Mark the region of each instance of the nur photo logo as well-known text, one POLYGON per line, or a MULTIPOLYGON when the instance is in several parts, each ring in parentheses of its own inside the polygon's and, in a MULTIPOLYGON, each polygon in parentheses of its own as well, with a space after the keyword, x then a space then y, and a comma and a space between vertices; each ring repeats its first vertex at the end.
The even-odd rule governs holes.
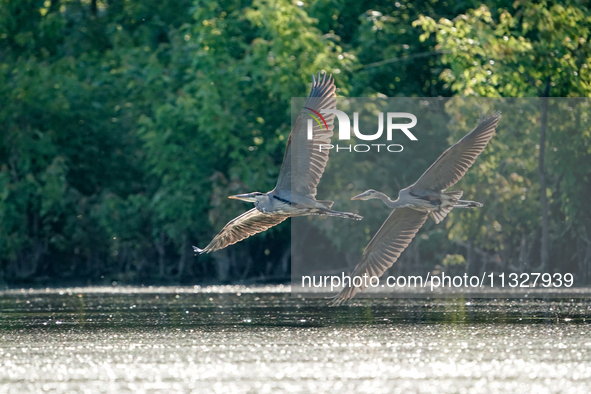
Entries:
MULTIPOLYGON (((411 113, 401 112, 386 112, 386 122, 384 122, 384 112, 378 112, 378 129, 376 133, 372 134, 363 134, 359 129, 359 113, 354 111, 353 118, 353 133, 357 139, 365 141, 374 141, 382 137, 384 130, 384 123, 386 123, 386 137, 387 141, 392 141, 395 130, 403 131, 401 132, 412 141, 417 141, 417 138, 409 129, 417 125, 417 117, 411 113), (402 119, 409 119, 411 123, 393 123, 402 119)), ((351 140, 351 124, 349 116, 345 112, 334 109, 321 109, 320 112, 308 107, 303 108, 309 112, 308 114, 311 118, 307 120, 307 140, 314 140, 313 129, 314 120, 321 128, 328 130, 327 122, 321 114, 333 114, 337 117, 339 126, 338 138, 342 141, 346 141, 351 140)), ((380 153, 380 148, 385 148, 386 151, 394 153, 402 152, 404 147, 400 144, 379 144, 350 144, 346 145, 318 144, 318 151, 335 149, 338 153, 339 151, 358 152, 368 152, 373 149, 380 153)))

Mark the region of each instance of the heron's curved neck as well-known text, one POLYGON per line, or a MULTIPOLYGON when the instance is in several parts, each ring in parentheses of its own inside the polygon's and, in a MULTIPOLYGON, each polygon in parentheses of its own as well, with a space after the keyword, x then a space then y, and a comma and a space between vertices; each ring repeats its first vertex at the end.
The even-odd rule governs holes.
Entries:
POLYGON ((375 192, 374 194, 374 198, 380 199, 382 201, 389 207, 392 208, 399 208, 400 206, 398 199, 396 200, 391 200, 388 196, 381 192, 375 192))

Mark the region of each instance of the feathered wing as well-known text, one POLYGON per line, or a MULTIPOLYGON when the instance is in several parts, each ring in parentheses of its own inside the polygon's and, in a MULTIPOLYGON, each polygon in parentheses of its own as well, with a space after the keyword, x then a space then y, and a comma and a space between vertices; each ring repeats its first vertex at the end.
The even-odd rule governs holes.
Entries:
MULTIPOLYGON (((363 277, 364 273, 368 275, 368 281, 371 276, 379 277, 390 267, 396 262, 400 255, 410 243, 427 219, 429 213, 407 208, 400 208, 394 210, 386 220, 365 249, 360 261, 355 268, 351 276, 352 280, 355 276, 363 277)), ((365 287, 363 282, 361 287, 349 286, 345 287, 332 301, 332 305, 338 305, 347 300, 352 298, 359 290, 363 291, 365 287)))
POLYGON ((298 117, 288 139, 286 150, 275 191, 292 191, 297 194, 314 198, 317 192, 316 188, 328 162, 329 151, 325 149, 320 151, 319 146, 323 144, 330 144, 334 126, 334 114, 322 114, 323 120, 318 115, 322 109, 336 109, 336 101, 335 86, 332 77, 324 74, 321 78, 319 74, 317 79, 313 79, 311 94, 307 100, 304 108, 298 117), (312 119, 313 131, 313 139, 308 141, 308 119, 312 119))
POLYGON ((270 215, 262 213, 258 209, 253 208, 232 220, 224 227, 204 249, 194 248, 195 252, 200 253, 207 253, 215 251, 236 243, 255 234, 262 232, 282 222, 287 219, 290 215, 270 215))
POLYGON ((456 184, 465 174, 485 148, 495 131, 500 117, 500 111, 489 117, 481 121, 476 128, 466 135, 455 144, 446 150, 424 173, 411 188, 430 190, 437 191, 442 191, 456 184))

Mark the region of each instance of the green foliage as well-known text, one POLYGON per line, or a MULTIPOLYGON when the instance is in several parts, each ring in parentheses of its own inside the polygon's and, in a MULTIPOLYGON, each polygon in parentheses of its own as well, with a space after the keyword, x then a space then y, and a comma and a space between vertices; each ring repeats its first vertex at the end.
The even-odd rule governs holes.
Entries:
MULTIPOLYGON (((225 222, 245 209, 242 204, 227 202, 227 194, 273 188, 289 131, 289 98, 294 95, 306 96, 311 74, 323 69, 338 75, 345 62, 339 61, 340 48, 324 38, 306 12, 291 2, 124 2, 98 3, 97 9, 71 1, 46 2, 19 1, 2 8, 0 32, 4 60, 0 66, 2 137, 0 145, 0 240, 1 272, 6 281, 23 280, 39 275, 65 277, 82 274, 92 280, 153 277, 165 278, 191 268, 188 259, 191 243, 204 245, 225 222)), ((211 275, 213 271, 204 266, 190 274, 211 275)))
MULTIPOLYGON (((589 33, 590 15, 586 1, 548 2, 471 1, 365 2, 346 0, 300 2, 253 0, 207 1, 203 0, 145 1, 0 0, 0 282, 14 283, 39 280, 87 283, 116 280, 132 282, 183 281, 189 283, 286 275, 287 264, 275 269, 289 246, 289 228, 284 224, 215 255, 194 259, 190 245, 205 245, 225 223, 249 206, 226 199, 228 195, 256 190, 267 191, 274 187, 290 127, 290 98, 308 95, 311 74, 324 70, 336 78, 340 96, 540 96, 549 80, 551 96, 588 96, 591 92, 589 33)), ((450 254, 464 253, 463 246, 451 251, 440 245, 474 243, 475 247, 510 261, 526 246, 538 242, 539 214, 536 150, 539 120, 533 107, 529 114, 511 116, 511 131, 498 135, 460 186, 469 194, 486 203, 486 210, 453 213, 446 223, 449 231, 427 226, 419 239, 426 265, 432 267, 450 254)), ((563 128, 547 131, 549 190, 554 250, 573 250, 568 259, 579 259, 591 236, 587 204, 591 174, 585 165, 591 155, 587 101, 572 101, 565 110, 563 128)), ((440 115, 451 123, 449 137, 432 127, 423 134, 432 141, 418 159, 385 164, 380 168, 386 181, 392 173, 401 175, 383 185, 367 185, 392 194, 417 176, 441 151, 441 146, 454 141, 475 123, 476 108, 449 105, 440 115)), ((319 188, 331 186, 347 192, 334 198, 344 207, 348 192, 366 185, 337 178, 323 180, 319 188)), ((562 103, 555 103, 552 114, 559 114, 562 103)), ((336 223, 322 222, 327 231, 336 223)), ((345 165, 334 160, 335 169, 345 165)))
POLYGON ((427 40, 434 32, 438 43, 436 48, 444 52, 443 62, 451 66, 442 72, 442 78, 454 92, 464 95, 517 97, 528 96, 538 96, 544 89, 545 81, 550 77, 553 96, 586 96, 591 88, 591 77, 588 66, 591 49, 589 44, 591 20, 591 11, 580 1, 571 1, 561 4, 544 1, 534 3, 526 1, 517 1, 510 5, 500 5, 493 14, 487 6, 483 5, 451 20, 442 18, 437 22, 428 16, 421 16, 413 25, 423 27, 422 40, 427 40))
POLYGON ((445 268, 460 265, 465 265, 466 261, 463 255, 457 254, 451 255, 447 254, 449 255, 446 255, 442 262, 442 264, 445 268))
MULTIPOLYGON (((484 200, 487 207, 480 213, 486 217, 477 229, 474 221, 466 220, 467 213, 457 222, 449 221, 451 238, 467 238, 468 234, 478 234, 480 245, 503 255, 506 262, 515 261, 516 250, 523 252, 538 242, 540 225, 540 193, 548 195, 552 257, 568 264, 587 262, 585 244, 589 245, 591 215, 582 204, 591 187, 589 167, 581 164, 589 161, 588 100, 549 100, 548 117, 550 126, 543 141, 546 148, 544 172, 548 189, 540 190, 539 173, 541 101, 528 101, 535 106, 528 109, 523 101, 515 101, 523 111, 516 113, 509 108, 504 114, 510 125, 502 124, 499 135, 493 139, 481 165, 472 170, 463 184, 472 183, 471 189, 476 192, 474 184, 492 192, 491 198, 484 200), (512 156, 499 162, 499 152, 512 151, 512 156), (485 174, 495 174, 494 180, 485 174), (489 228, 483 223, 493 223, 489 228), (577 243, 580 247, 573 253, 577 243)), ((591 93, 591 76, 588 71, 591 60, 591 13, 585 2, 571 1, 563 3, 518 1, 496 8, 483 5, 451 20, 442 18, 437 21, 422 15, 414 24, 424 29, 423 40, 435 35, 438 50, 444 51, 443 61, 447 67, 440 75, 448 87, 461 96, 516 97, 527 96, 588 97, 591 93)), ((465 107, 459 106, 454 111, 465 116, 465 107)))

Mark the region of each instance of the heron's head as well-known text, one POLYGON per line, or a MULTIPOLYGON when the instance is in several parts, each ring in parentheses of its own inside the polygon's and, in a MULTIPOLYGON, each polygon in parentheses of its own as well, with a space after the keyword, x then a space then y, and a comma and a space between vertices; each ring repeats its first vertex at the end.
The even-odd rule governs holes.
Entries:
POLYGON ((240 200, 248 202, 253 202, 253 203, 259 200, 264 196, 267 194, 259 192, 254 192, 252 193, 242 194, 230 196, 227 198, 240 200))
POLYGON ((372 189, 370 189, 362 193, 351 198, 351 200, 367 200, 375 198, 377 198, 376 195, 378 192, 372 189))

